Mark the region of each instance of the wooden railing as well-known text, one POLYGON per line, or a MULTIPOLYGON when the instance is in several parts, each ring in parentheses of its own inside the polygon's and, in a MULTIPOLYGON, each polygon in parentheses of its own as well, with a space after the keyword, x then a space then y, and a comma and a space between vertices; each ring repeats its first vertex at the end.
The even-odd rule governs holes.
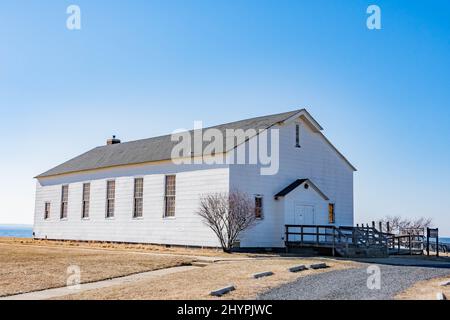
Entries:
POLYGON ((332 249, 334 256, 335 250, 342 249, 348 251, 349 246, 359 248, 382 247, 388 249, 388 239, 386 234, 380 232, 374 228, 366 227, 347 227, 343 226, 339 227, 328 225, 285 225, 285 239, 286 249, 293 245, 304 246, 327 247, 332 249))
POLYGON ((309 245, 314 245, 318 247, 323 246, 331 247, 334 255, 335 246, 338 241, 338 236, 345 237, 345 236, 338 233, 335 226, 323 225, 285 225, 285 243, 287 249, 292 244, 299 244, 300 246, 309 245))
POLYGON ((350 230, 356 234, 355 238, 358 239, 357 245, 362 246, 370 247, 371 246, 383 246, 387 247, 388 245, 389 237, 388 239, 389 234, 378 231, 375 227, 365 227, 341 227, 341 229, 346 229, 350 230))
POLYGON ((422 254, 425 248, 425 235, 418 235, 410 234, 408 235, 391 235, 388 239, 388 248, 392 251, 397 252, 397 254, 404 253, 412 255, 413 254, 422 254))
POLYGON ((358 248, 384 248, 392 254, 422 254, 425 247, 425 236, 420 234, 398 235, 391 234, 378 231, 376 228, 372 227, 356 226, 358 227, 342 226, 338 227, 330 225, 294 225, 290 224, 285 226, 285 244, 287 249, 293 246, 326 247, 332 249, 334 255, 336 250, 342 249, 348 251, 349 247, 358 248))

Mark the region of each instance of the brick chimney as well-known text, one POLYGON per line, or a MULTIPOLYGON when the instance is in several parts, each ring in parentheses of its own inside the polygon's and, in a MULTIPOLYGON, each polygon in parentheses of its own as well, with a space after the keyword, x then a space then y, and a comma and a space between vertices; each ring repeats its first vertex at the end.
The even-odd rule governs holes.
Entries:
POLYGON ((107 141, 107 145, 120 144, 121 142, 121 140, 120 139, 116 139, 116 136, 114 135, 113 134, 112 139, 108 139, 107 141))

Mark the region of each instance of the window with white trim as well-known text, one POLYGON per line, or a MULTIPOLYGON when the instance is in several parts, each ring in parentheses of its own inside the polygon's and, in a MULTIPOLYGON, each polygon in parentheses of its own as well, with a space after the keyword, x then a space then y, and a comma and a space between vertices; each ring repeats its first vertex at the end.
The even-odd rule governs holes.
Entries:
POLYGON ((62 186, 61 197, 61 203, 60 214, 60 218, 63 219, 67 218, 68 204, 68 197, 69 187, 68 185, 64 185, 62 186))
POLYGON ((143 215, 143 178, 136 178, 134 181, 134 202, 133 217, 135 218, 142 217, 143 215))
POLYGON ((106 218, 110 218, 114 217, 115 201, 115 181, 113 180, 109 180, 111 181, 107 181, 107 191, 106 210, 106 218))
POLYGON ((176 184, 176 176, 174 175, 167 175, 165 178, 165 208, 164 217, 174 217, 175 215, 175 206, 176 184))
POLYGON ((51 206, 50 202, 45 202, 44 209, 44 219, 49 219, 50 215, 50 210, 51 206))
POLYGON ((83 186, 82 205, 82 218, 88 218, 89 216, 90 197, 90 183, 84 183, 83 186))

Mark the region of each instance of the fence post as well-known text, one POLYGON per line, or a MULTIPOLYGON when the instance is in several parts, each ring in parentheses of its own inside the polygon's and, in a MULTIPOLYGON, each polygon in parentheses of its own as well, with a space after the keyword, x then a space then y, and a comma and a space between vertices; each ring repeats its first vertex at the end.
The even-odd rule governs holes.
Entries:
POLYGON ((370 239, 369 228, 369 224, 367 224, 366 233, 366 246, 369 246, 370 244, 370 239))
POLYGON ((409 247, 410 255, 412 255, 412 241, 411 237, 412 237, 410 233, 408 238, 409 240, 409 247))
POLYGON ((301 238, 301 245, 303 245, 304 239, 304 229, 303 224, 300 228, 301 238))
POLYGON ((439 231, 438 227, 436 230, 437 234, 436 239, 436 254, 438 258, 439 256, 439 234, 438 229, 439 231))
POLYGON ((331 229, 333 230, 333 237, 332 235, 333 239, 333 243, 332 252, 333 258, 335 255, 335 228, 331 229))
POLYGON ((289 238, 288 240, 289 235, 288 228, 289 228, 286 224, 285 227, 285 241, 286 253, 289 253, 288 242, 289 238))
POLYGON ((379 231, 382 233, 383 232, 382 227, 382 223, 383 222, 379 221, 379 231))
POLYGON ((316 237, 317 247, 319 244, 319 228, 317 225, 316 229, 316 233, 317 233, 316 235, 317 239, 316 237))

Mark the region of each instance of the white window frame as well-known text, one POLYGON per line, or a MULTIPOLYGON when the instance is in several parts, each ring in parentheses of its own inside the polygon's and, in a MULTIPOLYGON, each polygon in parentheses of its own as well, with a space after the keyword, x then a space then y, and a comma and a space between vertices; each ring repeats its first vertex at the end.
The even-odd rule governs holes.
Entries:
POLYGON ((143 217, 143 210, 144 190, 144 178, 142 177, 135 177, 134 180, 133 199, 133 219, 142 219, 143 217), (137 197, 136 182, 139 180, 143 181, 142 182, 142 187, 141 196, 139 197, 137 197), (137 215, 136 204, 138 199, 139 200, 141 201, 141 206, 140 211, 141 209, 140 215, 137 215))
POLYGON ((62 185, 61 190, 61 199, 60 216, 60 220, 66 220, 68 217, 68 213, 69 195, 69 185, 62 185), (67 195, 66 196, 67 198, 64 202, 65 197, 63 196, 65 195, 64 191, 65 187, 67 191, 67 195))
POLYGON ((170 219, 172 219, 176 217, 176 176, 175 174, 171 174, 169 175, 165 175, 164 186, 164 213, 163 218, 170 219), (168 177, 173 177, 174 179, 174 190, 173 195, 168 195, 167 192, 167 181, 168 177), (173 214, 169 215, 168 214, 168 202, 169 198, 173 198, 173 214))
POLYGON ((116 194, 115 196, 116 190, 116 180, 107 180, 106 185, 106 207, 105 218, 108 219, 114 219, 115 215, 115 206, 116 194), (109 198, 109 192, 108 186, 110 183, 114 183, 114 196, 113 198, 109 198), (112 215, 109 214, 110 204, 110 202, 111 200, 113 204, 112 215))
POLYGON ((89 182, 85 183, 83 183, 82 188, 82 201, 81 218, 84 219, 89 219, 90 215, 90 201, 91 187, 91 183, 89 182), (86 201, 85 196, 85 186, 88 186, 89 190, 88 194, 88 198, 86 201), (86 202, 87 204, 87 211, 86 208, 86 202))
POLYGON ((44 204, 44 220, 48 220, 50 217, 51 207, 51 203, 50 201, 46 201, 44 204), (48 204, 48 209, 47 207, 48 204))

